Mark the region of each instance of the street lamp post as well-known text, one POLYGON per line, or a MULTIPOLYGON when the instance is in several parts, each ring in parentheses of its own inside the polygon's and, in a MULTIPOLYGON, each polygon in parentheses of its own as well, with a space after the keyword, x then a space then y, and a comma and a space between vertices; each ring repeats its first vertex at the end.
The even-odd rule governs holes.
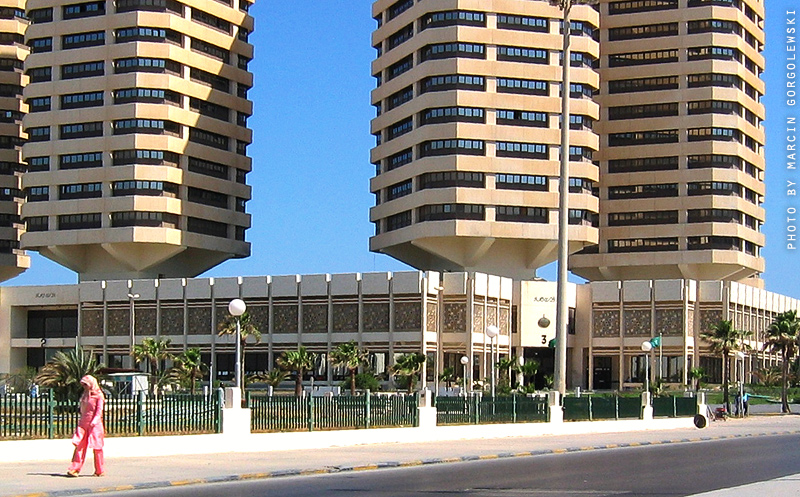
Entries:
POLYGON ((649 358, 650 352, 653 347, 651 341, 645 341, 641 343, 641 348, 645 353, 645 376, 644 381, 645 387, 645 391, 649 396, 649 358))
POLYGON ((240 390, 242 386, 241 369, 242 360, 241 341, 241 331, 240 318, 246 309, 246 305, 244 301, 240 299, 232 299, 228 306, 229 313, 236 318, 236 336, 235 381, 235 387, 240 390))
POLYGON ((468 394, 467 383, 467 367, 470 361, 469 357, 465 356, 460 357, 460 361, 463 367, 463 385, 464 395, 466 398, 468 394))
POLYGON ((597 0, 550 0, 551 4, 559 7, 563 12, 562 37, 563 49, 562 47, 561 118, 560 166, 559 183, 557 281, 556 316, 556 332, 554 378, 554 387, 563 396, 566 391, 566 373, 568 306, 566 301, 567 295, 569 245, 568 228, 569 161, 570 85, 570 33, 571 29, 570 12, 572 5, 597 3, 597 0))
POLYGON ((135 341, 135 300, 140 298, 140 294, 128 293, 127 295, 129 299, 130 307, 130 328, 129 332, 130 338, 130 353, 132 357, 134 353, 135 341))
POLYGON ((746 355, 741 351, 737 351, 736 355, 741 361, 740 377, 739 390, 739 398, 737 402, 737 409, 741 417, 744 417, 744 384, 745 376, 744 371, 745 361, 746 355))
POLYGON ((500 331, 498 327, 494 325, 491 325, 486 328, 485 333, 490 339, 490 351, 491 373, 491 395, 494 399, 496 392, 496 374, 495 370, 496 366, 494 356, 495 345, 495 341, 499 335, 500 331))

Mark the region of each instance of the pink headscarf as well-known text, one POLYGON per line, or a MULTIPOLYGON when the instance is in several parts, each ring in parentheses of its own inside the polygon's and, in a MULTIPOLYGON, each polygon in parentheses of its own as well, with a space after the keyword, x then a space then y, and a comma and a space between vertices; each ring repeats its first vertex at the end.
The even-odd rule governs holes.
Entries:
POLYGON ((89 388, 88 392, 84 391, 84 395, 93 396, 102 395, 102 391, 96 379, 91 375, 86 375, 80 379, 80 384, 84 386, 88 386, 89 388))

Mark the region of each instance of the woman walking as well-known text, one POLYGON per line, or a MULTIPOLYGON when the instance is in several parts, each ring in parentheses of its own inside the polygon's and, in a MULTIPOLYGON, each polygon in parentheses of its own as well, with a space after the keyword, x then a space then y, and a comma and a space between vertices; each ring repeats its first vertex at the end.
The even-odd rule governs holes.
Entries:
POLYGON ((85 375, 80 382, 84 389, 80 402, 80 417, 78 425, 72 438, 72 442, 75 448, 71 464, 66 474, 71 477, 77 477, 85 461, 88 448, 93 449, 94 457, 95 476, 103 476, 104 472, 103 446, 104 442, 104 428, 102 419, 104 404, 104 397, 96 379, 90 375, 85 375))

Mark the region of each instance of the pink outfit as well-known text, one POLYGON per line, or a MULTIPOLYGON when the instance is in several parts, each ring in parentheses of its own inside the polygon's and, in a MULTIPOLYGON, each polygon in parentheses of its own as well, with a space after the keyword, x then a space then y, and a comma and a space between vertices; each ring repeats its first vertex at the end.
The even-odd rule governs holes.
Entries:
POLYGON ((104 403, 104 396, 95 378, 87 374, 81 380, 81 384, 90 388, 85 389, 80 401, 80 417, 78 425, 72 438, 72 442, 75 448, 69 471, 79 472, 85 461, 87 449, 91 448, 94 452, 95 475, 104 474, 104 463, 103 450, 105 433, 102 418, 104 403))

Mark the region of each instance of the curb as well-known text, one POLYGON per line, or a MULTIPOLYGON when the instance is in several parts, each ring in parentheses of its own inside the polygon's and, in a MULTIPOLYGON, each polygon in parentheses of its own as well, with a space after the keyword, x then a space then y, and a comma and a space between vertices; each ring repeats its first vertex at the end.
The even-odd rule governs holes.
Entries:
POLYGON ((654 441, 631 442, 590 446, 575 446, 563 448, 535 450, 511 453, 507 452, 494 454, 474 455, 446 458, 436 458, 405 461, 389 461, 357 466, 329 466, 320 468, 279 470, 270 472, 220 476, 200 479, 149 482, 91 489, 74 489, 46 492, 36 492, 12 495, 7 497, 61 497, 98 494, 134 490, 143 490, 202 484, 207 484, 242 481, 264 480, 292 476, 305 476, 356 472, 395 468, 417 467, 438 464, 443 464, 524 457, 530 457, 602 450, 684 443, 689 443, 768 436, 800 435, 800 430, 796 430, 685 438, 654 441))

